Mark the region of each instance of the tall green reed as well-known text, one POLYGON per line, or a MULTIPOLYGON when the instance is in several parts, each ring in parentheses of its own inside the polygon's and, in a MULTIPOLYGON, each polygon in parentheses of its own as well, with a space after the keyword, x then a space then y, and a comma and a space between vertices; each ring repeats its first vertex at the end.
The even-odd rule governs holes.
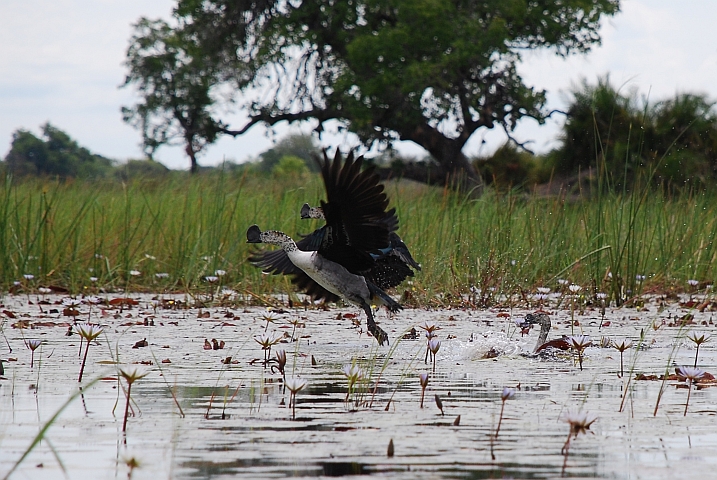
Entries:
MULTIPOLYGON (((514 192, 503 195, 489 192, 477 199, 447 189, 394 180, 386 185, 400 219, 399 233, 423 268, 410 283, 399 287, 398 294, 408 290, 416 303, 438 305, 461 301, 475 287, 483 304, 519 299, 536 286, 556 286, 559 277, 601 291, 610 291, 621 300, 639 291, 634 275, 647 275, 647 281, 663 287, 684 285, 688 277, 711 283, 716 279, 714 238, 717 231, 717 194, 713 192, 662 194, 640 192, 600 193, 588 197, 544 196, 514 192)), ((295 237, 316 228, 320 222, 300 220, 299 209, 304 202, 316 205, 325 195, 319 176, 277 179, 248 174, 224 173, 129 184, 8 180, 0 186, 0 239, 6 247, 0 250, 0 284, 6 290, 28 273, 36 276, 33 286, 52 285, 67 287, 74 292, 101 287, 127 287, 138 290, 198 292, 208 289, 203 278, 219 269, 227 271, 222 284, 240 291, 261 294, 294 292, 285 276, 266 276, 246 261, 252 248, 245 241, 246 228, 255 222, 263 229, 279 229, 295 237), (142 273, 131 277, 131 269, 142 273), (166 272, 167 278, 155 276, 166 272)))

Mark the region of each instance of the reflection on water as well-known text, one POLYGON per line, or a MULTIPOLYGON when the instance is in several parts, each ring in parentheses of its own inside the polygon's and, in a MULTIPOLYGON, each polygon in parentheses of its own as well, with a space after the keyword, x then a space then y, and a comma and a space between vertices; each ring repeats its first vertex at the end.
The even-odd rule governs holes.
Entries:
MULTIPOLYGON (((535 331, 522 339, 510 322, 489 311, 463 312, 440 312, 408 311, 382 324, 393 326, 392 338, 427 319, 442 325, 436 373, 430 375, 422 410, 418 373, 431 371, 424 363, 424 341, 401 341, 387 360, 387 348, 378 349, 371 338, 360 337, 349 321, 336 321, 336 312, 302 312, 307 318, 302 341, 279 345, 287 351, 287 376, 299 375, 310 382, 297 396, 295 421, 279 374, 249 362, 263 354, 252 339, 266 324, 249 311, 234 325, 223 327, 219 319, 210 324, 185 311, 159 312, 154 327, 118 328, 125 319, 100 320, 108 325, 110 349, 92 346, 85 375, 107 377, 69 404, 38 446, 20 466, 16 478, 65 478, 58 457, 71 478, 126 478, 129 458, 140 462, 132 478, 246 478, 376 476, 395 478, 554 478, 560 476, 565 462, 566 477, 633 478, 673 478, 686 470, 696 477, 708 478, 717 464, 717 435, 712 430, 716 402, 712 387, 692 391, 688 416, 682 416, 687 390, 668 380, 657 416, 652 416, 661 381, 632 381, 623 411, 618 412, 628 377, 641 373, 662 375, 667 364, 692 364, 695 350, 687 344, 672 352, 678 328, 648 329, 647 348, 625 352, 625 378, 619 378, 619 354, 615 349, 588 348, 582 372, 567 354, 538 359, 527 355, 535 343, 535 331), (125 446, 121 434, 124 393, 112 376, 114 367, 97 362, 113 359, 116 345, 123 362, 153 362, 167 358, 169 362, 148 366, 149 375, 133 385, 133 409, 125 446), (583 407, 599 417, 588 434, 572 440, 567 461, 561 452, 569 427, 558 419, 566 409, 583 407), (356 361, 365 374, 350 393, 342 367, 356 361), (518 389, 515 396, 506 402, 499 438, 493 438, 501 405, 500 394, 504 385, 518 389), (225 350, 203 350, 205 337, 225 340, 225 350), (151 347, 132 350, 133 343, 146 337, 151 347), (502 356, 481 360, 481 352, 499 350, 502 356), (481 331, 481 317, 492 321, 491 332, 481 331), (389 440, 394 442, 395 456, 387 457, 389 440), (435 406, 435 394, 441 398, 444 414, 435 406), (239 363, 222 364, 228 356, 239 363)), ((19 360, 5 363, 5 380, 0 380, 0 476, 21 456, 41 428, 76 389, 78 339, 65 337, 65 329, 47 328, 35 331, 5 330, 19 360), (42 353, 31 371, 28 352, 21 348, 24 334, 43 338, 42 353)), ((611 327, 585 327, 586 334, 633 339, 655 318, 617 311, 611 318, 611 327)), ((717 372, 717 344, 706 343, 700 348, 700 367, 717 372)), ((554 335, 571 332, 560 312, 554 335)), ((674 305, 672 316, 682 312, 674 305)))

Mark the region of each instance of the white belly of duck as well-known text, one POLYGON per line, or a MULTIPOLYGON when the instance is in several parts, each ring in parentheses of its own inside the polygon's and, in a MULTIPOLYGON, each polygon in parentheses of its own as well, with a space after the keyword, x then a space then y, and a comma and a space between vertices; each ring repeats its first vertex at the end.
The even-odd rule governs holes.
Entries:
POLYGON ((370 301, 370 293, 364 278, 351 273, 343 266, 322 257, 317 253, 297 250, 287 252, 291 261, 317 283, 330 292, 341 297, 350 302, 359 306, 370 301))

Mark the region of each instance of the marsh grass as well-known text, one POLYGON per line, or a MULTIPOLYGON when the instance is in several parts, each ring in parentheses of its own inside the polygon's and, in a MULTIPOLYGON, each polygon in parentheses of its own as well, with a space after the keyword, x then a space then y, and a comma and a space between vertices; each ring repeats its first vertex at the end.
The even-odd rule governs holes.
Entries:
MULTIPOLYGON (((585 288, 585 300, 593 303, 596 292, 609 292, 610 300, 618 305, 637 297, 647 289, 683 288, 688 277, 712 284, 717 277, 714 240, 717 230, 717 192, 688 192, 672 195, 655 193, 647 187, 617 192, 600 187, 589 197, 546 197, 511 192, 504 196, 490 192, 478 198, 410 182, 388 182, 387 189, 401 221, 399 232, 424 269, 398 289, 405 303, 441 307, 468 301, 482 307, 500 302, 513 304, 538 285, 559 289, 555 282, 560 275, 585 288)), ((291 180, 219 173, 205 176, 128 184, 6 180, 0 187, 0 239, 6 247, 0 251, 0 285, 15 292, 51 286, 68 288, 72 293, 94 292, 101 288, 208 294, 206 277, 224 269, 220 284, 238 291, 253 302, 271 304, 269 293, 293 294, 293 287, 284 276, 266 276, 245 261, 251 251, 244 237, 249 224, 281 230, 293 235, 310 232, 321 223, 299 219, 299 208, 304 202, 315 203, 325 195, 318 175, 296 184, 291 180), (34 275, 33 281, 13 285, 27 274, 34 275)))

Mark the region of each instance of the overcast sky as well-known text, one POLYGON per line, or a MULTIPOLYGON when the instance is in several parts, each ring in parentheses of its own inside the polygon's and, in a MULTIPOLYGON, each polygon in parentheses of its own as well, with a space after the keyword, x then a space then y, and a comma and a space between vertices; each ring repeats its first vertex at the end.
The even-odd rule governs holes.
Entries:
MULTIPOLYGON (((140 16, 168 18, 174 1, 166 0, 0 0, 0 155, 3 159, 10 148, 13 132, 21 128, 40 134, 40 126, 48 121, 94 152, 115 159, 141 158, 140 132, 122 122, 120 108, 137 101, 131 89, 119 89, 125 76, 124 57, 133 24, 140 16)), ((548 107, 564 108, 571 87, 586 78, 593 83, 598 76, 609 73, 614 84, 636 89, 654 101, 672 96, 677 92, 704 92, 717 101, 717 2, 709 0, 625 0, 618 15, 605 21, 601 30, 603 43, 589 54, 563 60, 545 51, 526 56, 520 70, 528 84, 548 91, 548 107)), ((215 165, 224 159, 238 161, 257 156, 290 131, 311 131, 308 125, 280 126, 271 135, 259 125, 239 139, 223 138, 198 158, 201 165, 215 165)), ((520 124, 515 136, 539 151, 544 151, 556 145, 559 124, 557 119, 540 128, 530 119, 520 124)), ((464 150, 468 154, 489 153, 505 141, 501 133, 478 131, 464 150)), ((180 148, 161 148, 156 158, 171 168, 188 168, 189 162, 180 148)), ((331 135, 323 140, 324 146, 353 145, 352 138, 331 135)), ((423 150, 408 141, 398 145, 403 154, 422 155, 423 150)), ((232 127, 240 127, 240 117, 234 117, 232 127)))

